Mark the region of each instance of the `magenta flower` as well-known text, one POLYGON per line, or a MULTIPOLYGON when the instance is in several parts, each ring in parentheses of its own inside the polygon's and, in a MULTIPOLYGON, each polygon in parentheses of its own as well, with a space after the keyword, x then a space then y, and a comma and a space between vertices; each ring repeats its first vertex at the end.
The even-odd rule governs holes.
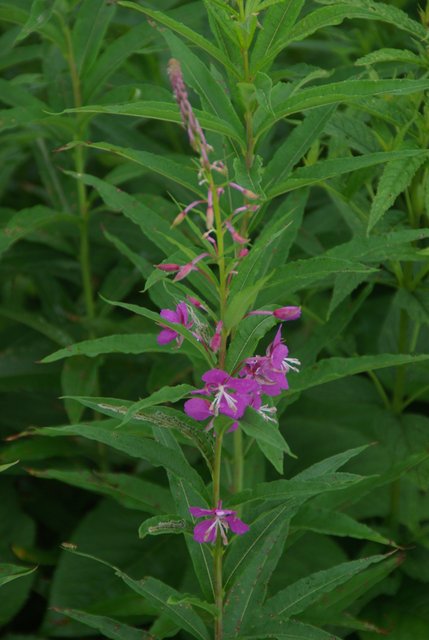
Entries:
MULTIPOLYGON (((172 323, 179 324, 188 329, 192 328, 193 322, 188 317, 188 311, 186 303, 182 302, 176 306, 176 311, 168 309, 162 309, 159 316, 172 323)), ((179 334, 170 327, 164 327, 159 334, 157 338, 158 344, 163 345, 167 344, 175 339, 179 347, 183 343, 184 337, 179 334)))
POLYGON ((244 361, 244 366, 239 375, 256 382, 259 387, 260 393, 270 396, 277 396, 284 390, 288 389, 287 373, 291 370, 298 372, 301 363, 297 358, 288 358, 288 347, 282 342, 281 333, 281 328, 280 326, 273 341, 268 347, 265 356, 256 356, 249 358, 244 361))
MULTIPOLYGON (((242 417, 247 407, 252 401, 253 395, 257 390, 257 384, 251 378, 243 379, 233 378, 226 372, 219 369, 213 369, 208 371, 202 376, 202 380, 206 383, 203 389, 193 392, 208 396, 212 396, 210 400, 202 398, 193 398, 185 402, 184 407, 185 412, 191 417, 198 421, 202 421, 211 418, 208 429, 212 428, 213 424, 213 420, 217 415, 222 414, 237 420, 242 417)), ((232 426, 232 430, 237 429, 237 422, 232 426)))
POLYGON ((220 500, 216 509, 205 509, 198 507, 190 507, 189 510, 192 516, 199 518, 207 518, 195 526, 194 531, 194 541, 201 543, 215 543, 219 534, 224 545, 228 545, 227 533, 230 528, 233 533, 238 535, 242 535, 249 531, 249 526, 239 519, 236 515, 236 511, 230 510, 222 509, 222 503, 220 500))
POLYGON ((267 356, 270 360, 270 362, 275 369, 279 369, 286 374, 291 370, 299 373, 299 369, 301 362, 296 358, 289 358, 288 355, 289 352, 287 346, 283 343, 281 333, 283 327, 280 326, 272 343, 268 347, 266 353, 267 356))

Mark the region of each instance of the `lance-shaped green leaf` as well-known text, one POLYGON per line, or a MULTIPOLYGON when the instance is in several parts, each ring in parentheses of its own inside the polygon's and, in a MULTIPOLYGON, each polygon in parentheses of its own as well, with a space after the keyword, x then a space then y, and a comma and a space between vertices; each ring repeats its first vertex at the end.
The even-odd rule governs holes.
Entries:
POLYGON ((301 509, 293 521, 293 529, 298 529, 312 531, 342 537, 350 537, 355 539, 368 540, 382 544, 391 545, 395 546, 395 543, 382 535, 375 530, 344 513, 310 505, 307 505, 301 509))
POLYGON ((162 318, 155 312, 140 306, 132 304, 123 303, 116 301, 104 300, 108 303, 125 309, 154 321, 158 324, 161 324, 171 328, 176 332, 181 335, 195 347, 209 364, 212 364, 212 359, 202 344, 194 338, 191 332, 182 325, 176 323, 172 323, 162 318))
POLYGON ((206 611, 212 615, 212 616, 216 616, 218 614, 218 610, 215 605, 202 600, 190 594, 182 594, 179 596, 170 596, 167 604, 178 605, 185 603, 190 604, 191 606, 199 608, 206 611))
POLYGON ((322 595, 331 591, 365 569, 372 564, 380 562, 387 558, 383 554, 363 559, 343 563, 327 570, 321 571, 301 579, 286 588, 267 601, 261 612, 254 617, 255 622, 258 618, 266 619, 272 616, 287 619, 306 610, 315 602, 319 601, 322 595))
POLYGON ((318 0, 319 4, 334 5, 333 9, 338 9, 349 10, 349 17, 360 17, 364 19, 379 20, 383 21, 409 33, 420 40, 427 40, 427 32, 424 26, 417 21, 409 17, 406 12, 390 4, 372 0, 318 0))
POLYGON ((351 460, 365 451, 372 445, 367 444, 358 447, 352 448, 324 459, 312 465, 303 471, 296 475, 293 479, 311 479, 335 472, 351 460))
POLYGON ((149 513, 159 514, 159 512, 168 513, 173 507, 170 492, 166 488, 138 477, 121 473, 106 473, 83 469, 77 470, 26 468, 27 472, 36 477, 55 480, 73 486, 102 495, 109 496, 126 507, 149 513))
POLYGON ((18 42, 24 39, 34 31, 39 31, 49 20, 54 7, 48 0, 34 0, 31 5, 27 20, 18 34, 15 41, 18 42))
POLYGON ((270 66, 274 58, 277 54, 277 43, 286 39, 298 17, 304 4, 305 0, 284 0, 277 5, 270 7, 264 15, 261 28, 252 51, 251 60, 252 68, 254 72, 260 69, 264 69, 270 66))
POLYGON ((423 259, 413 244, 429 237, 429 228, 421 228, 419 229, 408 229, 364 237, 357 236, 348 242, 336 246, 326 252, 324 256, 346 259, 357 259, 365 263, 380 263, 387 260, 402 260, 407 261, 423 259))
POLYGON ((291 513, 286 514, 283 506, 272 513, 272 520, 269 527, 263 533, 258 544, 247 558, 244 567, 227 594, 224 609, 224 632, 229 637, 241 637, 241 629, 249 620, 255 611, 262 606, 269 580, 281 556, 288 532, 291 513))
POLYGON ((8 305, 9 306, 0 306, 0 316, 29 327, 40 334, 45 336, 55 343, 62 346, 69 345, 72 341, 72 337, 68 334, 66 330, 59 326, 47 321, 42 315, 33 311, 26 311, 20 308, 14 308, 8 305))
POLYGON ((180 516, 174 515, 158 515, 144 521, 139 528, 139 537, 143 538, 149 535, 181 534, 188 533, 192 530, 188 525, 185 519, 180 516))
POLYGON ((316 107, 332 104, 353 103, 365 98, 386 94, 395 95, 406 95, 427 90, 429 86, 429 80, 415 80, 401 79, 399 80, 350 80, 327 84, 321 86, 306 88, 287 98, 275 107, 274 114, 269 116, 256 114, 255 122, 256 136, 259 137, 278 121, 295 113, 303 112, 316 107))
POLYGON ((284 500, 288 501, 295 498, 310 497, 326 492, 333 491, 338 491, 369 479, 355 474, 338 472, 324 475, 314 479, 302 479, 278 480, 267 483, 261 483, 253 490, 246 490, 231 497, 227 505, 242 504, 259 500, 268 502, 273 500, 276 501, 284 500))
POLYGON ((156 342, 157 334, 118 334, 95 339, 87 340, 73 344, 65 348, 54 352, 41 360, 42 363, 51 363, 66 358, 82 355, 93 358, 103 354, 114 353, 137 354, 148 352, 164 352, 167 350, 156 342))
POLYGON ((284 182, 289 176, 293 168, 301 159, 324 129, 335 111, 335 106, 327 106, 310 112, 300 124, 295 127, 285 141, 281 144, 268 164, 264 173, 263 186, 265 192, 270 192, 275 184, 284 182))
POLYGON ((129 407, 119 427, 127 423, 134 415, 147 408, 156 405, 167 403, 174 403, 188 395, 196 388, 187 384, 183 384, 172 387, 165 386, 146 397, 132 404, 129 407))
MULTIPOLYGON (((63 113, 86 113, 118 115, 159 120, 168 122, 181 123, 181 117, 178 108, 174 103, 150 101, 136 101, 134 102, 112 105, 87 105, 83 107, 66 109, 63 113)), ((198 109, 194 109, 195 115, 199 121, 203 129, 226 136, 240 143, 241 139, 235 128, 226 121, 221 119, 214 115, 198 109)))
POLYGON ((281 620, 279 621, 271 620, 263 625, 254 629, 250 628, 239 636, 244 640, 261 640, 265 638, 271 638, 275 637, 278 640, 341 640, 332 633, 302 622, 293 620, 285 621, 281 620))
POLYGON ((100 632, 103 636, 112 640, 154 640, 154 637, 149 633, 139 628, 135 628, 113 619, 105 616, 90 614, 86 612, 74 609, 53 607, 53 610, 60 614, 70 618, 100 632))
POLYGON ((228 304, 225 314, 224 322, 227 329, 230 330, 237 326, 242 320, 248 311, 250 311, 259 293, 270 279, 271 278, 271 274, 266 277, 259 279, 255 284, 248 286, 235 293, 228 304))
POLYGON ((196 173, 195 169, 188 166, 188 163, 180 163, 172 159, 165 155, 161 156, 150 152, 120 146, 103 142, 92 142, 74 141, 65 145, 60 149, 65 150, 73 148, 77 146, 83 146, 108 152, 137 164, 153 172, 163 176, 185 187, 191 191, 201 196, 205 195, 203 190, 197 185, 196 173))
POLYGON ((389 161, 385 166, 379 182, 376 194, 372 203, 368 223, 368 234, 394 203, 397 198, 404 190, 408 188, 415 175, 428 156, 420 154, 414 157, 389 161))
POLYGON ((6 471, 8 469, 14 466, 15 465, 20 461, 18 460, 5 464, 1 464, 0 467, 0 472, 6 471))
POLYGON ((251 316, 242 320, 238 326, 229 347, 226 362, 227 371, 235 372, 244 358, 252 356, 259 342, 276 323, 274 316, 251 316))
POLYGON ((85 76, 87 71, 93 64, 103 44, 104 37, 115 11, 115 6, 111 4, 106 4, 104 0, 85 0, 80 4, 72 34, 72 43, 75 62, 79 76, 85 76))
POLYGON ((234 297, 245 288, 251 286, 270 271, 270 269, 286 262, 288 255, 301 223, 308 197, 308 191, 304 189, 290 194, 263 227, 245 260, 241 264, 231 284, 231 297, 234 297))
POLYGON ((180 600, 181 593, 157 579, 150 577, 144 578, 141 580, 135 580, 121 571, 116 571, 117 574, 131 589, 151 602, 161 611, 166 613, 171 619, 183 629, 200 640, 209 640, 210 636, 206 627, 199 615, 193 609, 189 602, 180 600), (171 603, 177 600, 178 604, 171 603))
POLYGON ((96 94, 103 91, 106 86, 106 81, 120 66, 129 56, 138 51, 144 51, 146 47, 152 43, 154 35, 153 30, 148 23, 141 23, 131 27, 122 34, 116 37, 109 43, 95 61, 93 65, 81 79, 83 85, 85 100, 86 103, 96 94))
POLYGON ((274 273, 270 280, 260 294, 257 301, 259 306, 263 306, 267 304, 282 304, 290 294, 305 287, 323 280, 339 273, 352 273, 369 274, 373 273, 377 270, 360 262, 340 257, 323 255, 296 261, 290 262, 285 266, 278 268, 274 273))
POLYGON ((354 62, 355 66, 365 66, 383 62, 400 62, 408 64, 415 64, 419 66, 426 66, 424 59, 411 51, 406 49, 383 48, 376 51, 374 51, 359 58, 354 62))
POLYGON ((91 555, 78 551, 75 545, 62 544, 64 549, 79 556, 93 560, 102 564, 113 570, 118 577, 134 591, 153 604, 159 611, 168 613, 169 617, 183 629, 189 632, 192 636, 202 640, 209 640, 209 635, 206 627, 202 620, 187 602, 179 605, 173 605, 168 603, 169 598, 180 598, 180 594, 177 590, 154 578, 150 577, 146 577, 140 580, 136 580, 132 578, 118 568, 106 561, 91 555))
POLYGON ((335 616, 342 615, 345 610, 362 596, 368 593, 372 587, 382 581, 404 561, 405 556, 398 552, 394 552, 394 555, 390 554, 383 557, 381 562, 376 562, 374 567, 369 567, 349 578, 349 580, 337 586, 332 590, 326 592, 323 599, 315 602, 301 614, 305 620, 318 624, 328 624, 334 620, 335 616))
POLYGON ((145 205, 135 198, 118 188, 94 176, 86 174, 78 174, 71 172, 77 179, 81 180, 86 184, 95 188, 108 207, 115 211, 120 211, 140 228, 144 235, 167 255, 171 254, 171 243, 165 237, 181 239, 186 245, 186 240, 180 230, 176 229, 171 229, 167 221, 156 212, 145 205))
MULTIPOLYGON (((210 434, 204 431, 199 424, 181 412, 166 407, 158 408, 149 407, 139 412, 134 412, 127 420, 131 427, 136 426, 140 435, 146 438, 150 437, 154 428, 177 431, 179 435, 185 437, 185 444, 190 444, 189 440, 200 450, 210 469, 213 461, 213 440, 210 434)), ((113 398, 93 397, 74 397, 73 399, 79 402, 84 406, 109 417, 116 418, 117 422, 112 429, 117 430, 121 420, 126 416, 132 404, 130 401, 113 398)), ((106 428, 112 425, 107 423, 106 428)), ((133 433, 135 429, 131 429, 133 433)))
POLYGON ((377 20, 392 24, 396 27, 409 33, 421 40, 426 39, 426 32, 422 25, 408 16, 405 12, 393 6, 380 2, 370 2, 366 0, 323 0, 323 4, 330 4, 334 6, 323 7, 310 12, 295 25, 285 40, 278 45, 278 53, 291 43, 304 40, 310 35, 323 28, 340 24, 347 19, 377 20))
POLYGON ((57 212, 43 205, 37 205, 33 207, 22 209, 14 214, 0 230, 0 255, 4 252, 17 241, 29 235, 33 232, 43 227, 64 221, 68 222, 75 223, 75 218, 73 216, 57 212))
POLYGON ((11 564, 5 563, 0 563, 0 587, 4 585, 21 577, 27 576, 34 572, 38 568, 36 567, 30 568, 11 564))
POLYGON ((342 174, 353 172, 368 167, 374 166, 388 162, 397 163, 412 163, 412 166, 416 165, 417 169, 427 159, 429 154, 426 150, 409 150, 386 152, 380 152, 372 153, 360 156, 339 158, 324 160, 318 162, 314 164, 296 169, 286 180, 277 182, 268 193, 271 198, 287 192, 307 186, 317 184, 338 176, 342 174))
POLYGON ((240 428, 250 437, 255 439, 262 452, 273 465, 279 473, 283 473, 283 454, 286 453, 292 457, 296 457, 291 451, 289 446, 279 430, 277 423, 270 422, 263 418, 261 414, 250 408, 248 408, 243 416, 240 420, 240 428))
POLYGON ((207 53, 220 62, 223 66, 236 75, 237 71, 230 61, 219 48, 214 45, 206 38, 190 28, 183 23, 175 20, 166 14, 137 4, 137 3, 126 0, 119 0, 118 4, 122 6, 136 10, 148 16, 153 20, 167 27, 192 43, 207 53))
POLYGON ((359 373, 390 367, 400 366, 407 364, 415 364, 429 360, 429 355, 385 354, 370 356, 359 356, 347 358, 329 358, 322 360, 311 366, 303 369, 299 376, 290 377, 290 385, 292 393, 304 390, 328 382, 359 373))
POLYGON ((153 267, 147 259, 138 253, 130 249, 127 244, 114 235, 105 230, 104 231, 104 235, 108 241, 112 243, 118 251, 128 259, 141 274, 145 279, 149 277, 149 275, 153 273, 153 267))
POLYGON ((53 437, 60 436, 81 436, 107 445, 126 453, 132 457, 146 460, 154 466, 160 466, 181 476, 198 489, 204 494, 205 490, 204 484, 198 473, 183 459, 171 456, 170 450, 159 443, 140 435, 132 435, 116 430, 117 423, 116 419, 83 424, 60 427, 46 427, 42 429, 36 429, 35 433, 40 435, 53 437))

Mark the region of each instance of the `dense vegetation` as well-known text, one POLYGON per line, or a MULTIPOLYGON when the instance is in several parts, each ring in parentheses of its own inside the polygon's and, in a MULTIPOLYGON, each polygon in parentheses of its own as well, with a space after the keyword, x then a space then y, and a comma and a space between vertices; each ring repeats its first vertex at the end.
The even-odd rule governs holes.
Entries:
POLYGON ((0 160, 0 438, 0 622, 5 640, 100 637, 122 640, 177 637, 300 640, 371 640, 383 634, 394 640, 429 639, 429 179, 429 2, 360 0, 0 0, 0 160))

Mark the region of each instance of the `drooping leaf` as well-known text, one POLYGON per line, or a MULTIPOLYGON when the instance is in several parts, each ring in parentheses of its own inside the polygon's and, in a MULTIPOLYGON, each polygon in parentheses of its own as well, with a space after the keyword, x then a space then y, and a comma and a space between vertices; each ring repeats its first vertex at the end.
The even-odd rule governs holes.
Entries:
POLYGON ((206 38, 190 28, 185 24, 174 19, 167 14, 153 9, 141 6, 134 2, 130 2, 126 0, 119 0, 118 4, 125 7, 130 8, 143 13, 148 16, 153 20, 162 24, 197 46, 217 60, 233 73, 237 73, 235 69, 228 58, 214 45, 206 38))
POLYGON ((171 496, 166 488, 135 476, 121 473, 109 473, 92 471, 84 469, 76 470, 27 468, 26 470, 33 476, 42 478, 55 480, 99 494, 111 497, 124 506, 128 508, 155 514, 159 514, 159 512, 168 513, 172 508, 171 496))
POLYGON ((266 619, 272 616, 288 619, 292 616, 302 612, 309 608, 313 603, 319 601, 323 594, 331 591, 365 569, 372 564, 380 562, 386 559, 386 556, 378 555, 373 557, 348 562, 304 578, 290 585, 267 601, 259 617, 266 619))
POLYGON ((27 576, 36 571, 37 567, 29 568, 21 566, 10 564, 4 563, 0 563, 0 587, 10 582, 22 577, 27 576))
POLYGON ((109 617, 96 615, 79 610, 59 607, 55 607, 53 610, 62 615, 69 617, 90 627, 97 630, 105 637, 115 640, 153 640, 153 636, 149 633, 141 629, 132 627, 109 617))

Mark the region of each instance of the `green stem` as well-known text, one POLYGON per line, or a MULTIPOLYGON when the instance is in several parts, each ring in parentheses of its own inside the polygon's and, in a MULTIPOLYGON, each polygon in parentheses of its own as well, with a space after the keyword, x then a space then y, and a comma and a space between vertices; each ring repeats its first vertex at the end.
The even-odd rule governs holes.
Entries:
POLYGON ((234 463, 233 486, 233 492, 237 493, 243 490, 243 473, 244 469, 243 450, 243 438, 241 430, 237 429, 234 433, 234 463))
POLYGON ((371 369, 368 373, 369 376, 373 382, 375 387, 381 398, 386 409, 388 410, 392 407, 388 396, 382 384, 377 376, 371 369))
MULTIPOLYGON (((222 569, 223 552, 221 535, 217 535, 214 551, 214 577, 215 599, 215 604, 217 608, 217 614, 215 622, 215 640, 221 640, 223 635, 223 580, 222 569)), ((216 508, 220 500, 220 488, 221 468, 222 452, 223 432, 216 433, 215 456, 213 474, 213 500, 214 508, 216 508)))
MULTIPOLYGON (((77 186, 78 206, 81 223, 80 228, 80 242, 79 257, 86 313, 88 320, 93 321, 95 314, 95 308, 93 294, 90 258, 89 229, 89 211, 86 186, 79 177, 84 173, 85 167, 83 147, 79 145, 75 147, 74 156, 75 170, 78 175, 77 186)), ((70 30, 66 24, 62 24, 63 32, 65 36, 67 49, 67 56, 72 86, 74 105, 76 109, 82 106, 82 95, 79 75, 74 55, 73 45, 70 30)), ((75 142, 81 140, 83 136, 83 128, 81 124, 81 117, 77 113, 76 120, 76 129, 74 137, 75 142)), ((90 333, 92 336, 92 329, 90 333)))
MULTIPOLYGON (((397 368, 394 386, 392 402, 392 409, 396 414, 400 414, 403 406, 403 399, 405 388, 405 382, 406 370, 404 365, 397 368)), ((409 320, 406 311, 401 310, 400 315, 398 346, 398 353, 404 353, 407 346, 407 340, 409 320)))

